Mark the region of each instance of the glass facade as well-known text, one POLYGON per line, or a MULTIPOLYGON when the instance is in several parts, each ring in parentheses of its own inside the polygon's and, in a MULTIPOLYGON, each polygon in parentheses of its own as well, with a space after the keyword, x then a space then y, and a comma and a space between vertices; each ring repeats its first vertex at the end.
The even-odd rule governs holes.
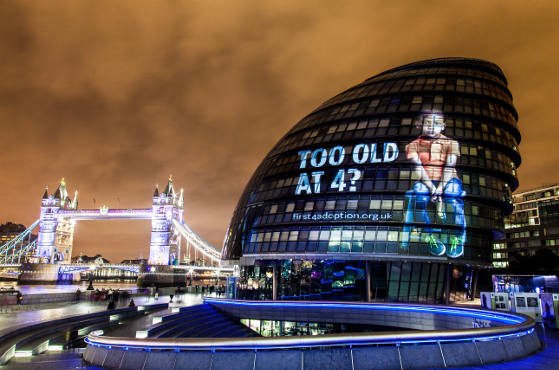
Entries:
POLYGON ((304 322, 282 321, 263 320, 244 318, 239 322, 246 326, 258 334, 265 337, 318 335, 344 333, 369 332, 396 331, 411 331, 411 329, 405 329, 398 327, 378 326, 374 325, 354 324, 324 323, 326 322, 304 322))
MULTIPOLYGON (((519 165, 517 115, 504 75, 497 65, 481 60, 458 58, 446 58, 413 63, 378 74, 328 100, 294 126, 272 149, 251 178, 236 208, 224 245, 223 258, 238 260, 246 273, 256 263, 274 262, 279 275, 277 297, 312 297, 362 300, 367 295, 374 299, 380 283, 386 300, 429 300, 429 289, 453 274, 436 272, 437 280, 428 279, 425 294, 419 294, 426 275, 431 276, 431 264, 459 266, 490 266, 493 235, 503 235, 503 215, 512 212, 511 192, 518 187, 515 170, 519 165), (364 270, 368 283, 343 284, 342 292, 336 295, 333 284, 326 288, 303 271, 284 278, 285 261, 300 261, 307 266, 300 269, 327 275, 325 264, 343 261, 345 265, 364 270), (396 275, 395 265, 403 272, 396 285, 391 283, 396 275), (293 279, 303 281, 298 288, 293 288, 293 279), (363 294, 366 285, 371 290, 363 294)), ((435 286, 432 297, 441 297, 435 286)))
POLYGON ((493 246, 493 265, 497 268, 509 268, 509 262, 519 258, 534 257, 539 250, 547 250, 559 256, 559 184, 557 184, 519 193, 513 195, 514 210, 511 214, 505 217, 505 237, 496 242, 493 246))

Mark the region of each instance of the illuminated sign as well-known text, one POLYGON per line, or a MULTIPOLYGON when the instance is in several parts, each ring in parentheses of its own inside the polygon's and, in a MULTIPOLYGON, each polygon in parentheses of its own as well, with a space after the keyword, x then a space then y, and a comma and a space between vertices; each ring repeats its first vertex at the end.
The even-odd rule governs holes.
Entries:
MULTIPOLYGON (((398 239, 402 253, 407 253, 410 243, 418 243, 427 244, 431 255, 455 257, 463 256, 466 239, 466 220, 465 222, 462 182, 456 170, 456 166, 460 153, 459 142, 444 135, 445 119, 441 113, 426 113, 419 116, 415 125, 420 131, 420 135, 409 143, 401 143, 402 153, 405 144, 405 156, 401 156, 400 161, 407 163, 406 170, 412 169, 414 173, 412 188, 405 192, 403 211, 397 218, 389 210, 332 210, 293 213, 291 221, 298 222, 332 222, 355 221, 368 222, 395 221, 405 223, 398 239)), ((299 169, 303 170, 298 177, 295 195, 307 195, 324 194, 328 192, 358 192, 357 181, 364 180, 365 166, 378 166, 397 161, 400 151, 396 142, 385 142, 383 143, 360 143, 350 147, 339 145, 328 148, 307 149, 298 152, 299 169), (325 171, 326 167, 335 168, 333 172, 325 171)))
MULTIPOLYGON (((368 144, 356 144, 351 151, 351 159, 353 163, 361 165, 367 163, 383 163, 396 161, 399 152, 396 143, 391 142, 380 145, 376 143, 368 144)), ((317 149, 313 151, 309 150, 304 150, 299 152, 300 164, 299 168, 303 169, 310 168, 320 168, 324 166, 328 163, 331 166, 339 166, 345 161, 346 153, 344 146, 336 146, 328 150, 323 148, 317 149)), ((355 167, 348 169, 339 169, 334 178, 329 181, 329 188, 336 189, 340 192, 346 191, 353 192, 357 191, 356 181, 361 179, 363 172, 355 167)), ((299 175, 298 183, 295 192, 296 195, 305 194, 320 194, 323 190, 321 181, 325 171, 314 171, 310 173, 304 172, 299 175)))

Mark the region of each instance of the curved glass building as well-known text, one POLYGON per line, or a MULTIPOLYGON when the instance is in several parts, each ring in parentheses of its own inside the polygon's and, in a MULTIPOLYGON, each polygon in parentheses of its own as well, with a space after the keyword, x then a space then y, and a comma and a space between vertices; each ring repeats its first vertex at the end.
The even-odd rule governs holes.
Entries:
POLYGON ((235 210, 225 242, 222 258, 241 264, 241 274, 238 286, 239 298, 273 299, 368 300, 418 302, 442 302, 474 294, 477 267, 490 267, 492 241, 503 233, 503 215, 512 212, 511 192, 518 187, 516 169, 520 164, 518 118, 504 74, 498 66, 483 60, 460 58, 443 58, 412 63, 383 72, 329 99, 295 125, 273 148, 252 176, 235 210))

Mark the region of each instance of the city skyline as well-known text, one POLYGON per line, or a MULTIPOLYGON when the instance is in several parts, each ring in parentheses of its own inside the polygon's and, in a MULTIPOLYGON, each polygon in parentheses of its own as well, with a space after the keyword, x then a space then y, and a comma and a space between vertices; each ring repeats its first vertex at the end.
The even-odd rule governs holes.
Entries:
MULTIPOLYGON (((465 9, 461 3, 435 2, 428 3, 355 2, 352 7, 333 3, 185 2, 167 6, 146 2, 130 8, 128 3, 12 2, 0 3, 1 37, 0 121, 3 137, 0 221, 30 224, 39 217, 41 197, 47 185, 51 194, 64 176, 71 196, 78 189, 80 207, 149 208, 156 183, 163 187, 171 173, 178 189, 184 188, 185 220, 203 237, 219 249, 240 195, 251 175, 267 153, 294 124, 334 94, 394 66, 429 58, 460 56, 486 59, 504 68, 519 116, 522 163, 519 169, 520 191, 559 181, 553 170, 559 156, 555 149, 554 120, 559 108, 553 104, 553 89, 559 79, 554 64, 557 52, 551 47, 559 38, 559 26, 554 22, 559 14, 559 5, 474 1, 465 9)), ((145 221, 101 221, 77 224, 73 255, 99 253, 111 261, 149 256, 150 223, 145 221)))

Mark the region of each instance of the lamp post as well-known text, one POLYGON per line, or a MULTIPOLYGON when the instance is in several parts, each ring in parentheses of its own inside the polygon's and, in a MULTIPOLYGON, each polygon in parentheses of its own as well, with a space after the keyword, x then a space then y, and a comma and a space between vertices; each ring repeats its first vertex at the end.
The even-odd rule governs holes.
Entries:
POLYGON ((95 270, 95 265, 91 265, 89 271, 89 284, 86 290, 94 290, 93 283, 92 285, 93 279, 93 275, 92 271, 95 270))

